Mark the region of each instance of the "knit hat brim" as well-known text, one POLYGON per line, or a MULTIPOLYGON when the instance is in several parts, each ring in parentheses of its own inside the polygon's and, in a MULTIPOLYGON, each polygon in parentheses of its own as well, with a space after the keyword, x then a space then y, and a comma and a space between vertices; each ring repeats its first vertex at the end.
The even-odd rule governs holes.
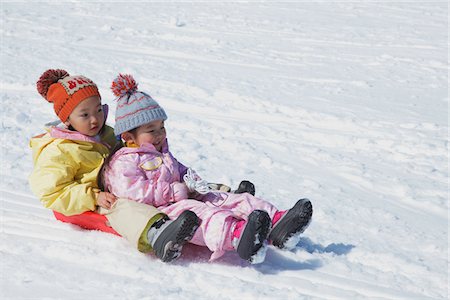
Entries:
POLYGON ((117 136, 123 133, 139 127, 143 125, 147 124, 152 121, 159 120, 167 120, 167 116, 163 108, 159 107, 148 107, 143 110, 133 112, 134 116, 132 115, 126 115, 122 117, 116 117, 116 122, 114 128, 114 132, 117 136))

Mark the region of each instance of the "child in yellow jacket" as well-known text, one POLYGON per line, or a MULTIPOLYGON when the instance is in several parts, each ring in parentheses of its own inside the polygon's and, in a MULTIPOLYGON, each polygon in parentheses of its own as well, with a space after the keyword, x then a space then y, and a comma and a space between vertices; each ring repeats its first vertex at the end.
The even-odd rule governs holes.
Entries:
POLYGON ((175 220, 168 220, 167 216, 151 206, 115 196, 109 193, 100 191, 97 185, 97 175, 105 158, 116 143, 113 129, 105 124, 108 106, 101 104, 100 94, 94 82, 83 76, 70 76, 65 70, 46 70, 37 82, 37 90, 48 102, 53 103, 54 109, 64 127, 53 126, 47 129, 47 133, 31 139, 30 145, 33 151, 34 168, 29 179, 31 189, 46 207, 67 216, 77 215, 87 211, 95 211, 106 216, 112 228, 143 252, 153 251, 162 261, 171 261, 179 256, 183 245, 191 239, 198 226, 198 218, 192 211, 186 211, 175 220))

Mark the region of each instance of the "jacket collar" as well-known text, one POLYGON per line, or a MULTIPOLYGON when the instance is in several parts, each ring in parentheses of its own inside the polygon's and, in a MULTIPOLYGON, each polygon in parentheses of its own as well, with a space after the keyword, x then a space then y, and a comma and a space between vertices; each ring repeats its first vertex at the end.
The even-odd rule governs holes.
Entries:
POLYGON ((73 140, 87 142, 97 143, 101 143, 101 136, 97 135, 93 137, 82 134, 76 131, 73 131, 65 128, 55 127, 50 127, 49 129, 49 133, 51 137, 55 138, 73 140))
POLYGON ((159 155, 164 154, 169 152, 169 148, 167 139, 167 137, 163 143, 162 150, 160 153, 153 145, 154 144, 148 143, 141 144, 139 147, 124 147, 118 151, 122 150, 123 152, 130 153, 142 153, 140 152, 152 153, 156 155, 159 155))

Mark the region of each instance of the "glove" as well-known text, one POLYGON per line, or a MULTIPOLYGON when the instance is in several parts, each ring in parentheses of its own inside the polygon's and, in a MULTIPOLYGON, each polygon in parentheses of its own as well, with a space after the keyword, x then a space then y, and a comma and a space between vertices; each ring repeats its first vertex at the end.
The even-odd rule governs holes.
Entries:
POLYGON ((214 191, 225 192, 231 192, 231 187, 228 186, 224 184, 218 183, 208 183, 209 188, 214 191))

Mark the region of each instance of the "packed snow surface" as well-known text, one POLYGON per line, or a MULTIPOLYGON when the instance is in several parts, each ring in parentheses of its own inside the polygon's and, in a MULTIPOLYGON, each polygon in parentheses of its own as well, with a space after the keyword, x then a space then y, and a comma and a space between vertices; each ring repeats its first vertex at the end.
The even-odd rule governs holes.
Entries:
POLYGON ((0 242, 1 276, 0 299, 448 299, 448 279, 448 2, 419 1, 215 2, 64 2, 2 2, 1 7, 1 183, 1 223, 0 242), (32 168, 29 138, 43 132, 43 124, 56 119, 52 107, 36 91, 35 84, 41 73, 50 68, 63 68, 73 75, 82 74, 94 80, 99 86, 103 101, 112 107, 108 123, 114 124, 114 101, 109 85, 118 72, 133 74, 141 90, 148 92, 164 107, 170 119, 166 122, 171 150, 180 161, 194 169, 207 181, 225 183, 235 188, 242 179, 255 183, 257 196, 271 201, 281 209, 289 209, 299 198, 308 197, 314 205, 313 220, 293 251, 282 251, 269 246, 264 264, 252 265, 240 260, 236 253, 228 253, 216 262, 208 262, 210 252, 205 248, 190 245, 176 262, 166 265, 151 255, 140 254, 123 239, 110 234, 85 230, 57 221, 30 191, 27 178, 32 168))

